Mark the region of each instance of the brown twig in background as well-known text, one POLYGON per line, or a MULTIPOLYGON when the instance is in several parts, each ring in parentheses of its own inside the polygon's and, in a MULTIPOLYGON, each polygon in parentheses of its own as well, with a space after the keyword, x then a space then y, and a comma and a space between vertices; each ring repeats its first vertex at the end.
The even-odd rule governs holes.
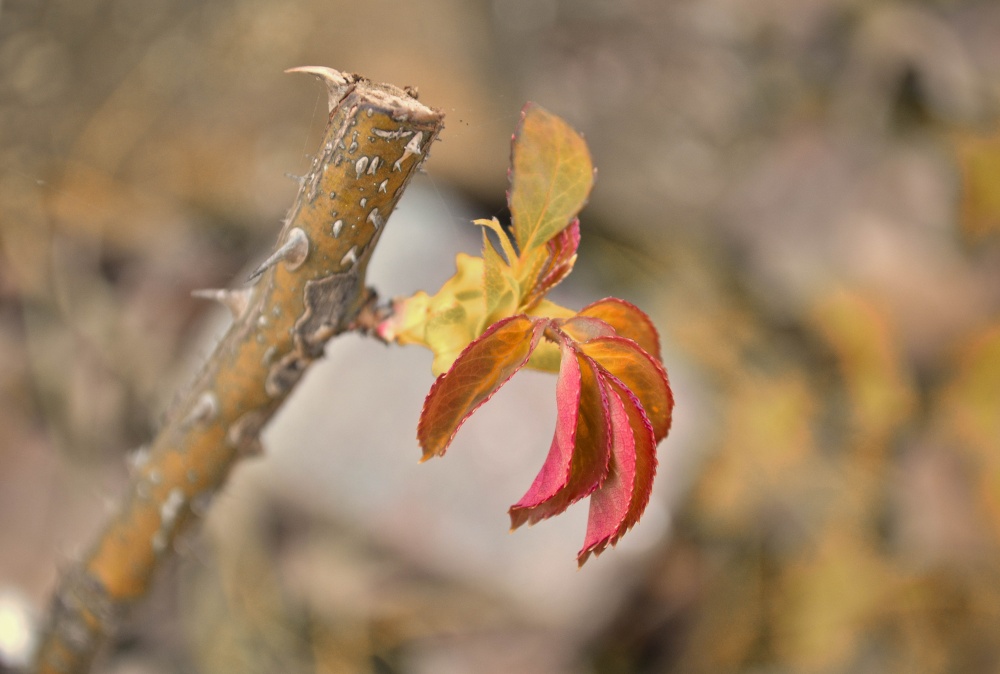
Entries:
POLYGON ((260 432, 331 337, 352 328, 357 314, 374 301, 374 292, 364 286, 366 267, 388 217, 443 124, 443 114, 419 103, 413 92, 318 66, 293 69, 318 75, 329 86, 330 120, 320 149, 280 233, 276 250, 252 275, 253 285, 241 289, 202 291, 197 295, 223 301, 233 312, 235 319, 182 403, 177 406, 134 473, 118 511, 85 557, 63 575, 52 601, 48 626, 36 659, 38 673, 85 672, 104 639, 127 607, 146 593, 158 563, 171 552, 174 539, 206 507, 239 458, 260 453, 260 432))

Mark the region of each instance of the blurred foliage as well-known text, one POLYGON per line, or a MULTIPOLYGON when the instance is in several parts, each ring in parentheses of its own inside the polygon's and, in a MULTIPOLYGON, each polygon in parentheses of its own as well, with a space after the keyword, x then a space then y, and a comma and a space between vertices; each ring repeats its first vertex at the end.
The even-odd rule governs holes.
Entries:
POLYGON ((838 289, 816 303, 796 341, 809 344, 807 352, 788 350, 784 337, 763 325, 740 326, 740 339, 728 343, 736 353, 709 366, 722 382, 716 452, 702 471, 661 562, 654 565, 642 589, 609 632, 602 671, 993 672, 1000 661, 997 535, 997 454, 1000 431, 1000 342, 997 324, 986 324, 971 332, 928 386, 921 386, 899 347, 900 337, 884 306, 860 293, 838 289), (656 651, 668 628, 685 636, 675 650, 656 651), (690 575, 694 563, 696 580, 674 587, 671 577, 690 575), (742 363, 739 370, 729 369, 731 359, 742 363), (682 606, 682 616, 663 610, 682 606))
POLYGON ((1000 230, 1000 190, 996 189, 1000 181, 1000 132, 989 136, 978 134, 965 134, 956 139, 956 148, 962 172, 961 221, 965 235, 975 243, 990 235, 995 237, 1000 230))

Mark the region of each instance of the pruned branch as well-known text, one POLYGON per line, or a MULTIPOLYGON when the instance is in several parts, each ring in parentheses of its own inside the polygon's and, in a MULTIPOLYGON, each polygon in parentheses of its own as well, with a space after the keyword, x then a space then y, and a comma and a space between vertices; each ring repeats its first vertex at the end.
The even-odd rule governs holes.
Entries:
POLYGON ((236 318, 185 398, 175 409, 133 475, 119 509, 85 557, 64 574, 52 602, 49 624, 37 657, 38 673, 86 672, 95 653, 127 607, 146 593, 157 565, 172 551, 174 539, 204 510, 239 458, 260 453, 260 432, 331 338, 351 328, 360 311, 374 301, 374 292, 365 287, 365 270, 387 219, 442 126, 444 115, 419 103, 411 92, 324 67, 295 68, 321 77, 330 89, 330 119, 322 144, 281 231, 276 249, 251 276, 252 285, 234 290, 204 291, 197 294, 224 302, 236 318))

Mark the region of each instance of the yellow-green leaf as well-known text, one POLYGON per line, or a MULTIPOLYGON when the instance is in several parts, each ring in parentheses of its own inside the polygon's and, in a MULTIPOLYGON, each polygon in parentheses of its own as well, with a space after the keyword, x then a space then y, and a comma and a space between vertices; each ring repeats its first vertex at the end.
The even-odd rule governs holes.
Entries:
POLYGON ((426 323, 425 336, 426 344, 434 354, 434 360, 432 364, 432 372, 437 375, 443 372, 450 366, 465 347, 477 336, 477 332, 472 325, 467 312, 462 304, 457 302, 452 305, 433 314, 426 323))
MULTIPOLYGON (((500 319, 513 315, 517 312, 520 302, 520 294, 519 285, 512 272, 511 268, 489 240, 486 229, 484 227, 483 236, 485 313, 481 328, 485 328, 500 319)), ((510 245, 501 229, 499 235, 503 243, 510 245)))
POLYGON ((586 202, 593 183, 593 165, 584 139, 561 118, 530 102, 522 112, 522 119, 513 139, 509 202, 515 239, 523 256, 544 245, 553 237, 567 227, 586 202))
POLYGON ((517 259, 517 253, 506 232, 498 220, 495 217, 491 219, 479 219, 472 221, 475 224, 491 230, 495 233, 500 243, 502 251, 510 265, 517 259))
POLYGON ((392 339, 401 344, 419 344, 429 347, 434 353, 433 372, 439 374, 448 368, 457 356, 482 331, 485 312, 485 302, 483 292, 484 262, 482 258, 461 253, 456 256, 456 274, 448 280, 433 297, 420 292, 410 298, 396 301, 394 316, 379 326, 378 331, 383 338, 392 339))

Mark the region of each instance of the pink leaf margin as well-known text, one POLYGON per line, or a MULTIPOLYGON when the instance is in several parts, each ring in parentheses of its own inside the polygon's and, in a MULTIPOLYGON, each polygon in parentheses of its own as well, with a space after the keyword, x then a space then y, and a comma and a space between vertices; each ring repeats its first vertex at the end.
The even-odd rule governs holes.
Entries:
POLYGON ((574 218, 569 225, 546 243, 547 257, 537 275, 537 279, 523 303, 526 310, 534 306, 551 290, 570 274, 574 266, 580 241, 580 233, 579 218, 574 218))

